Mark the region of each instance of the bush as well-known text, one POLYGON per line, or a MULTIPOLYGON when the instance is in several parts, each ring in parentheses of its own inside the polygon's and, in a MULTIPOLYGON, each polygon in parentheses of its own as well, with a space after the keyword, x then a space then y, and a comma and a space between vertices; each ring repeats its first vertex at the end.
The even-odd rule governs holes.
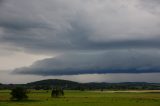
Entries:
POLYGON ((13 89, 12 89, 11 93, 10 93, 12 97, 11 96, 11 100, 23 100, 28 98, 27 94, 27 90, 21 87, 17 87, 13 89))

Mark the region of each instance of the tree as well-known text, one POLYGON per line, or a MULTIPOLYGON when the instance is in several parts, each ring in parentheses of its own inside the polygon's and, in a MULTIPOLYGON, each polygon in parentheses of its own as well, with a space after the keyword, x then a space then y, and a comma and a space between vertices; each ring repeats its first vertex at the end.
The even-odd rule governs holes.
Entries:
POLYGON ((64 96, 64 92, 63 89, 57 88, 56 88, 52 90, 51 97, 55 97, 64 96))
POLYGON ((11 96, 11 100, 23 100, 28 98, 27 94, 27 90, 21 87, 17 87, 11 90, 13 91, 10 93, 12 97, 11 96))

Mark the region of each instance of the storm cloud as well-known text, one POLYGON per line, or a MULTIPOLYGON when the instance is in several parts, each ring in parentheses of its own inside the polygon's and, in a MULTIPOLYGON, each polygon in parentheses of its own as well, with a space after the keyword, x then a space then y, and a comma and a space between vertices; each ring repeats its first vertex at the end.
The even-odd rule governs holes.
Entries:
POLYGON ((159 0, 4 0, 0 0, 0 54, 9 54, 17 51, 36 55, 43 55, 51 57, 43 60, 40 60, 27 67, 22 67, 14 69, 12 73, 17 74, 30 74, 46 76, 51 75, 67 75, 88 74, 121 73, 160 73, 160 13, 160 4, 159 0))
POLYGON ((160 58, 160 57, 157 57, 160 53, 156 53, 152 54, 153 52, 148 51, 148 53, 141 52, 137 51, 131 54, 130 53, 129 51, 125 50, 118 51, 113 50, 113 51, 101 53, 91 54, 86 54, 80 53, 72 54, 74 53, 62 55, 52 58, 50 58, 38 61, 29 67, 19 68, 14 70, 13 73, 18 74, 30 74, 46 76, 55 75, 68 75, 87 74, 96 74, 115 73, 149 73, 160 72, 159 64, 160 58))
MULTIPOLYGON (((69 0, 47 0, 43 1, 35 0, 31 1, 21 0, 14 0, 12 1, 6 0, 0 8, 0 40, 1 44, 9 44, 12 46, 17 47, 29 52, 40 53, 45 53, 62 52, 84 50, 89 50, 93 51, 100 50, 117 49, 138 48, 142 49, 144 48, 148 48, 150 49, 155 48, 159 49, 160 35, 160 25, 159 14, 152 14, 149 9, 150 1, 148 0, 136 0, 132 1, 124 0, 69 0)), ((151 5, 158 4, 160 3, 156 0, 153 0, 151 5)), ((152 10, 159 10, 159 6, 155 7, 157 8, 152 8, 152 10)))

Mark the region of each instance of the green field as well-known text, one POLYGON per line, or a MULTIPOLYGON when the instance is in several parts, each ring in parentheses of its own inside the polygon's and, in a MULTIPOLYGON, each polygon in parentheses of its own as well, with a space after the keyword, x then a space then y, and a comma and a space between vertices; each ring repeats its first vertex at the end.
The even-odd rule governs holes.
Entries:
POLYGON ((160 106, 160 93, 156 92, 152 92, 148 91, 149 92, 112 92, 88 91, 65 91, 65 96, 63 97, 55 98, 51 98, 50 95, 50 91, 32 91, 28 94, 29 98, 28 100, 22 101, 16 102, 18 101, 11 101, 9 100, 10 96, 9 91, 3 91, 0 91, 0 106, 160 106))

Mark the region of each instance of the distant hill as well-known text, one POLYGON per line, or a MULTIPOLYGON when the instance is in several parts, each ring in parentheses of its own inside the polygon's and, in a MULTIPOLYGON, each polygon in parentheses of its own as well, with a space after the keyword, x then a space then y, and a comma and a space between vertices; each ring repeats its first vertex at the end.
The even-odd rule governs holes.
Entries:
POLYGON ((47 90, 49 88, 60 87, 68 89, 75 89, 83 84, 76 82, 67 80, 53 79, 46 79, 48 80, 34 81, 36 82, 27 83, 26 86, 31 87, 39 87, 36 89, 41 88, 45 87, 44 88, 46 87, 47 90))
POLYGON ((29 83, 26 84, 29 85, 62 85, 60 86, 64 85, 69 84, 67 85, 71 85, 74 84, 72 85, 78 84, 79 84, 79 83, 72 81, 67 80, 53 79, 48 79, 46 80, 42 80, 29 83))
POLYGON ((10 85, 2 84, 0 85, 0 89, 11 89, 16 86, 21 86, 31 89, 38 89, 36 90, 43 89, 51 89, 55 87, 60 87, 64 89, 73 90, 96 90, 100 89, 103 90, 101 89, 112 90, 160 90, 160 83, 154 83, 138 82, 130 82, 114 83, 108 83, 104 82, 100 83, 96 82, 86 83, 80 83, 72 81, 56 79, 46 79, 48 80, 44 80, 32 82, 25 84, 8 84, 10 85))
POLYGON ((99 83, 95 82, 89 83, 80 83, 72 81, 56 79, 47 79, 49 80, 45 80, 37 81, 26 84, 27 87, 40 89, 44 88, 42 89, 50 89, 54 87, 61 87, 65 89, 69 89, 80 90, 86 89, 90 90, 101 89, 118 90, 122 90, 135 89, 147 89, 145 90, 152 89, 160 89, 160 84, 158 83, 154 83, 138 82, 131 82, 115 83, 104 83, 106 82, 99 83))

